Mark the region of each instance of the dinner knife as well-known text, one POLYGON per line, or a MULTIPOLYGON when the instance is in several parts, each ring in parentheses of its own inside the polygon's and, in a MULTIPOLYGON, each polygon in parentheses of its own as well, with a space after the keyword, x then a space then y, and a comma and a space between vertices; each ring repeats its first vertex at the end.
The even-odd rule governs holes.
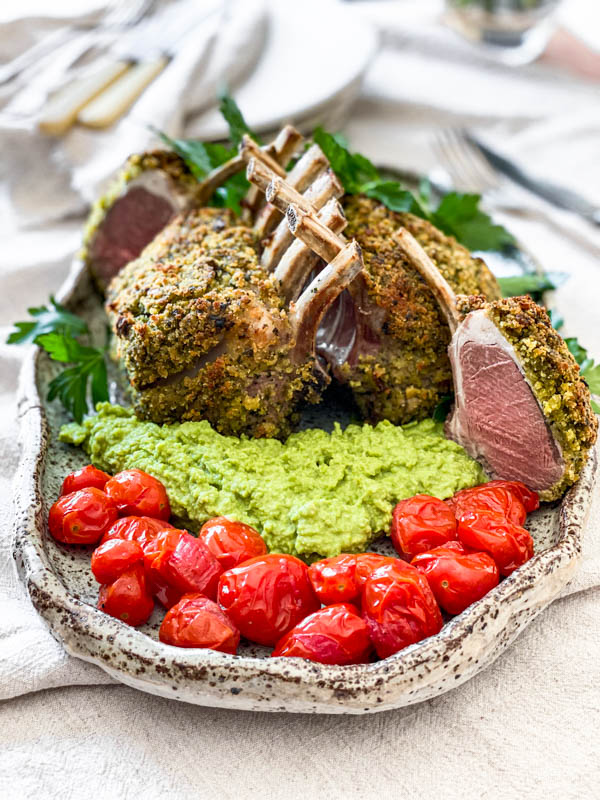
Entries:
POLYGON ((46 103, 38 123, 41 130, 49 135, 62 135, 76 120, 87 127, 100 128, 108 127, 123 115, 144 90, 158 75, 175 55, 177 44, 202 24, 207 24, 223 6, 222 0, 207 0, 200 4, 195 0, 184 0, 184 2, 169 6, 124 36, 108 53, 81 76, 74 79, 46 103), (198 15, 199 7, 203 13, 198 15))
POLYGON ((465 131, 465 136, 469 142, 477 148, 493 167, 514 182, 559 208, 570 211, 582 217, 593 224, 600 226, 600 206, 595 205, 579 194, 565 187, 538 177, 530 173, 483 142, 471 132, 465 131))

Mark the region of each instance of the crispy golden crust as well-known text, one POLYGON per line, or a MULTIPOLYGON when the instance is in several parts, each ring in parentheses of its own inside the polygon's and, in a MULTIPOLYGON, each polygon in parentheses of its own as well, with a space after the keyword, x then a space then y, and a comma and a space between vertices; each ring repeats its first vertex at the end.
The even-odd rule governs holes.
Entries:
POLYGON ((198 209, 177 217, 144 251, 138 259, 126 266, 109 286, 106 308, 117 341, 116 356, 123 361, 131 386, 137 416, 160 423, 184 420, 208 419, 219 432, 233 435, 284 436, 290 432, 297 404, 302 400, 317 401, 323 379, 313 358, 300 365, 290 363, 289 352, 293 342, 288 318, 271 279, 258 264, 256 235, 245 226, 236 226, 231 212, 218 209, 198 209))
MULTIPOLYGON (((496 300, 486 305, 486 311, 488 316, 512 345, 518 357, 528 381, 540 405, 552 432, 561 450, 565 467, 561 480, 550 489, 539 496, 547 502, 558 498, 578 479, 589 452, 597 437, 598 421, 592 409, 589 388, 581 376, 579 367, 563 339, 552 326, 546 311, 527 296, 496 300)), ((481 303, 476 300, 471 306, 477 307, 481 303)))
POLYGON ((455 291, 472 294, 482 293, 492 300, 500 296, 499 288, 493 276, 481 259, 476 259, 453 238, 445 235, 428 222, 410 214, 392 212, 377 202, 363 196, 345 197, 344 208, 349 221, 344 235, 357 239, 362 248, 365 265, 362 283, 357 281, 352 290, 355 299, 369 318, 380 322, 379 346, 369 355, 362 355, 357 362, 344 365, 341 372, 350 385, 362 413, 370 421, 388 419, 397 424, 430 416, 441 396, 451 390, 451 372, 447 352, 450 333, 432 293, 418 273, 408 263, 392 235, 401 227, 406 227, 419 242, 455 291))

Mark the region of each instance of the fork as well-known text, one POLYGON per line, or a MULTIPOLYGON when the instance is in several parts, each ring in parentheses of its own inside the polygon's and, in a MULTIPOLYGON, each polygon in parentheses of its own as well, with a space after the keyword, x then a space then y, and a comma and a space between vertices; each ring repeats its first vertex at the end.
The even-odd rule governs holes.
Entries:
POLYGON ((592 238, 589 233, 570 213, 556 208, 522 188, 505 179, 487 160, 476 146, 470 142, 464 131, 455 129, 445 129, 436 133, 432 140, 432 148, 443 168, 439 167, 433 169, 429 175, 432 185, 437 186, 444 193, 454 188, 462 191, 480 194, 488 207, 515 213, 521 216, 550 222, 553 228, 568 236, 600 257, 600 247, 596 238, 592 238))

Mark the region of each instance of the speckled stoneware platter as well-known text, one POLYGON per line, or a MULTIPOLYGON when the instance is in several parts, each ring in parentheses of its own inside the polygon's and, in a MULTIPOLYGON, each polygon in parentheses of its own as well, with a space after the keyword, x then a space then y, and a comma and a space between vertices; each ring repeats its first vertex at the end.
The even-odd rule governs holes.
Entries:
MULTIPOLYGON (((534 539, 536 556, 481 600, 447 623, 439 634, 414 645, 385 660, 367 665, 338 667, 285 658, 271 659, 267 649, 245 644, 237 656, 202 649, 181 649, 159 643, 157 633, 163 613, 158 607, 147 624, 136 630, 96 609, 98 589, 89 568, 91 548, 61 546, 48 535, 46 523, 49 506, 57 498, 64 475, 87 462, 84 452, 57 442, 58 427, 66 420, 57 404, 45 402, 47 384, 57 369, 36 347, 26 361, 21 378, 19 410, 21 445, 21 460, 16 485, 16 534, 14 554, 18 569, 34 605, 54 635, 72 655, 98 665, 117 680, 146 692, 201 705, 264 711, 356 714, 402 707, 431 698, 460 685, 495 660, 523 630, 547 606, 574 575, 580 556, 584 524, 591 499, 596 463, 593 454, 580 479, 560 503, 540 509, 527 522, 534 539)), ((103 311, 80 263, 75 263, 59 299, 85 318, 100 342, 105 334, 103 311)), ((390 545, 384 537, 372 549, 392 554, 390 545)))

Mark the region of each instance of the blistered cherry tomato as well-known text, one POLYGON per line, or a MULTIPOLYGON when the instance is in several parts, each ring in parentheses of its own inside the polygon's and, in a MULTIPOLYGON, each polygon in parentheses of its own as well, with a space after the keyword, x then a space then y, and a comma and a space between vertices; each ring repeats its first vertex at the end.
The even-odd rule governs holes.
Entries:
POLYGON ((539 495, 534 491, 530 489, 523 483, 519 481, 493 480, 484 485, 491 488, 498 487, 505 488, 513 493, 522 503, 527 513, 530 513, 538 509, 540 504, 539 495))
POLYGON ((356 555, 356 563, 355 580, 361 589, 367 579, 371 576, 376 569, 386 564, 394 564, 402 560, 395 557, 386 556, 375 553, 368 552, 356 555))
POLYGON ((425 575, 436 599, 441 608, 450 614, 456 615, 485 595, 499 583, 499 574, 497 565, 488 553, 468 551, 461 542, 453 541, 418 555, 410 562, 425 575))
POLYGON ((240 522, 232 521, 224 517, 217 517, 206 522, 202 527, 199 533, 199 538, 204 541, 208 548, 216 558, 223 569, 227 570, 251 558, 266 554, 267 550, 266 544, 258 532, 250 526, 240 522))
POLYGON ((98 582, 106 584, 113 582, 121 574, 132 565, 143 561, 143 551, 139 542, 120 539, 111 539, 98 546, 92 555, 91 562, 91 570, 98 582))
POLYGON ((132 626, 139 626, 147 621, 152 613, 154 606, 153 600, 148 589, 143 565, 139 563, 130 567, 113 582, 102 586, 99 593, 98 608, 108 614, 127 623, 132 626))
POLYGON ((307 567, 302 561, 290 555, 268 554, 250 560, 224 573, 219 580, 218 600, 221 606, 245 638, 257 643, 272 646, 302 619, 317 609, 319 604, 310 584, 307 567))
POLYGON ((374 571, 364 584, 362 599, 362 615, 367 625, 370 637, 380 658, 386 658, 407 646, 439 632, 443 624, 440 610, 426 578, 419 570, 407 563, 399 560, 397 564, 386 564, 374 571))
POLYGON ((105 485, 111 476, 91 465, 89 465, 67 475, 63 482, 60 492, 61 496, 86 488, 96 488, 104 491, 105 485))
POLYGON ((417 554, 433 548, 456 538, 456 520, 452 511, 443 501, 429 495, 421 494, 399 502, 393 510, 391 533, 392 542, 399 555, 409 560, 417 554))
POLYGON ((103 543, 111 539, 120 539, 139 542, 138 543, 144 548, 155 539, 158 534, 162 531, 173 528, 168 522, 148 517, 127 516, 119 519, 107 530, 103 537, 102 542, 103 543))
POLYGON ((338 603, 316 611, 305 618, 280 639, 272 653, 273 657, 282 656, 303 658, 322 663, 341 665, 366 663, 373 648, 365 622, 360 616, 356 607, 348 603, 338 603))
POLYGON ((60 542, 71 544, 94 544, 98 541, 117 518, 118 514, 115 504, 104 492, 96 488, 87 488, 62 496, 50 509, 48 522, 51 535, 60 542))
POLYGON ((138 469, 131 469, 120 472, 109 480, 105 487, 105 491, 114 501, 121 516, 134 515, 151 517, 167 521, 170 515, 170 507, 168 497, 164 485, 156 478, 138 469))
POLYGON ((308 576, 317 597, 323 605, 351 602, 358 600, 360 596, 360 586, 356 580, 356 568, 358 556, 353 554, 342 554, 338 556, 324 559, 313 563, 308 569, 308 576))
POLYGON ((507 576, 531 558, 533 554, 533 541, 527 530, 507 520, 500 515, 487 511, 471 511, 463 514, 458 523, 458 532, 460 541, 467 547, 477 551, 487 552, 495 561, 501 574, 507 576))
POLYGON ((490 484, 486 484, 473 488, 459 491, 452 499, 455 517, 459 521, 463 514, 472 511, 489 511, 500 515, 516 525, 522 526, 526 519, 527 513, 523 504, 517 495, 504 486, 490 486, 490 484))
POLYGON ((236 653, 240 638, 239 631, 217 604, 201 594, 186 594, 167 612, 159 629, 159 637, 162 642, 179 647, 212 649, 232 654, 236 653))
POLYGON ((145 549, 144 560, 151 585, 164 583, 175 592, 179 592, 179 597, 188 593, 201 593, 213 600, 216 599, 219 576, 222 574, 223 570, 204 542, 184 531, 172 529, 161 532, 145 549))

